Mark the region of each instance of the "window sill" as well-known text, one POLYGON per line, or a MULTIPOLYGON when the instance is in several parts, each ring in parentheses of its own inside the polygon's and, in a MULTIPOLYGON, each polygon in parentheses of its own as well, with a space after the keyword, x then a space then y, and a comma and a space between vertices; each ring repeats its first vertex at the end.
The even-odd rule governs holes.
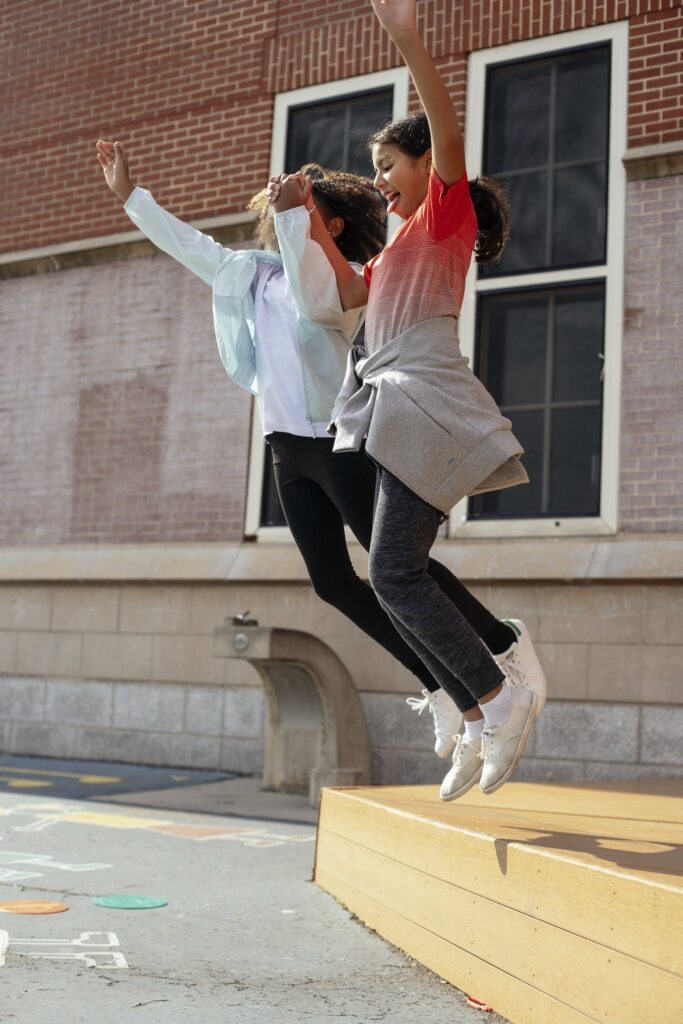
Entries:
MULTIPOLYGON (((67 545, 61 546, 0 548, 0 583, 120 583, 127 582, 230 583, 303 583, 308 580, 301 556, 291 540, 281 543, 118 545, 67 545)), ((607 581, 678 581, 683 579, 683 533, 646 536, 632 533, 610 538, 547 538, 447 539, 437 541, 433 554, 463 579, 474 582, 607 581)), ((358 573, 366 577, 368 557, 358 544, 351 544, 352 559, 358 573)))

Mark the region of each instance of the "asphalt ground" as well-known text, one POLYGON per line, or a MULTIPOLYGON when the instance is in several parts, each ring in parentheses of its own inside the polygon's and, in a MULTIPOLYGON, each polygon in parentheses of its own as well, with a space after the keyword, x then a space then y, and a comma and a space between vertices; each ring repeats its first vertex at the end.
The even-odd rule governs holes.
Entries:
MULTIPOLYGON (((66 904, 66 912, 36 915, 0 913, 0 969, 2 973, 2 1022, 33 1024, 127 1024, 149 1021, 159 1024, 287 1024, 390 1021, 394 1024, 471 1024, 502 1021, 497 1015, 470 1009, 459 992, 369 931, 311 882, 315 835, 314 812, 302 798, 259 792, 255 780, 231 779, 112 797, 117 803, 56 797, 50 792, 11 788, 0 793, 0 904, 20 900, 66 904), (158 909, 123 910, 97 906, 93 898, 109 895, 158 897, 168 904, 158 909)), ((55 770, 84 774, 80 761, 55 770)), ((31 779, 29 759, 23 759, 24 778, 31 779)), ((121 777, 112 765, 100 774, 121 777)))
POLYGON ((105 796, 152 791, 236 778, 233 773, 164 768, 105 762, 75 761, 7 755, 0 755, 0 792, 15 791, 75 799, 100 799, 105 796))

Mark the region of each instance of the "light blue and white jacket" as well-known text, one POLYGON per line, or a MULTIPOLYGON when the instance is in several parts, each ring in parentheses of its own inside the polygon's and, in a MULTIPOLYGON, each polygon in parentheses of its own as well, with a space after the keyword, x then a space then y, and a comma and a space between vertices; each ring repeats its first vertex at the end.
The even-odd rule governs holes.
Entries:
POLYGON ((254 395, 260 394, 256 365, 254 323, 254 283, 260 262, 283 268, 296 316, 296 333, 308 418, 311 423, 328 421, 344 376, 348 352, 364 321, 365 309, 344 311, 341 306, 334 272, 319 245, 310 238, 310 215, 303 206, 275 215, 276 230, 282 255, 260 250, 231 250, 169 213, 158 205, 149 191, 136 187, 123 208, 135 225, 160 249, 180 262, 212 287, 214 330, 221 360, 230 378, 254 395))

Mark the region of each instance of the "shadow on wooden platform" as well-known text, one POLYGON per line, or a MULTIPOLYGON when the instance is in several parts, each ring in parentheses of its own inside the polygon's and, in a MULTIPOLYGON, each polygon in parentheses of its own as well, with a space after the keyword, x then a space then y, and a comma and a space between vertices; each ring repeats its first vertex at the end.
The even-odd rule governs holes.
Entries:
POLYGON ((476 788, 455 803, 440 803, 437 787, 369 787, 322 790, 314 880, 381 935, 455 985, 489 1004, 515 1024, 683 1024, 683 780, 647 780, 577 785, 510 783, 488 798, 476 788))

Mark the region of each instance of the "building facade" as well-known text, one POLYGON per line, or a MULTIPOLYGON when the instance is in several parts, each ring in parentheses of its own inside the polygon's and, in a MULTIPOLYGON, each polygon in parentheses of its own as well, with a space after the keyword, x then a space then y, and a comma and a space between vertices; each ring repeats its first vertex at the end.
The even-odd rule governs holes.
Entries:
MULTIPOLYGON (((3 9, 0 36, 8 102, 2 105, 3 188, 0 197, 1 488, 0 495, 0 750, 258 772, 263 756, 263 694, 250 667, 212 658, 211 632, 226 616, 248 609, 263 624, 306 629, 337 651, 356 682, 369 721, 376 782, 430 781, 442 775, 424 715, 417 721, 404 704, 416 681, 313 592, 280 514, 253 402, 224 376, 213 337, 209 290, 136 233, 102 180, 94 140, 117 137, 127 149, 134 181, 150 189, 165 207, 231 246, 253 246, 253 219, 244 206, 271 174, 309 161, 371 173, 364 139, 377 124, 419 108, 406 70, 365 0, 330 2, 313 11, 299 0, 166 0, 158 5, 73 3, 21 0, 3 9)), ((650 1, 429 0, 418 5, 423 34, 465 123, 469 175, 487 173, 506 182, 512 203, 513 237, 501 264, 470 273, 460 325, 462 346, 523 442, 532 485, 464 502, 454 510, 437 554, 498 613, 526 620, 546 668, 551 696, 520 771, 535 779, 683 775, 683 453, 683 296, 683 3, 650 1)), ((354 545, 353 558, 364 572, 365 555, 354 545)))

